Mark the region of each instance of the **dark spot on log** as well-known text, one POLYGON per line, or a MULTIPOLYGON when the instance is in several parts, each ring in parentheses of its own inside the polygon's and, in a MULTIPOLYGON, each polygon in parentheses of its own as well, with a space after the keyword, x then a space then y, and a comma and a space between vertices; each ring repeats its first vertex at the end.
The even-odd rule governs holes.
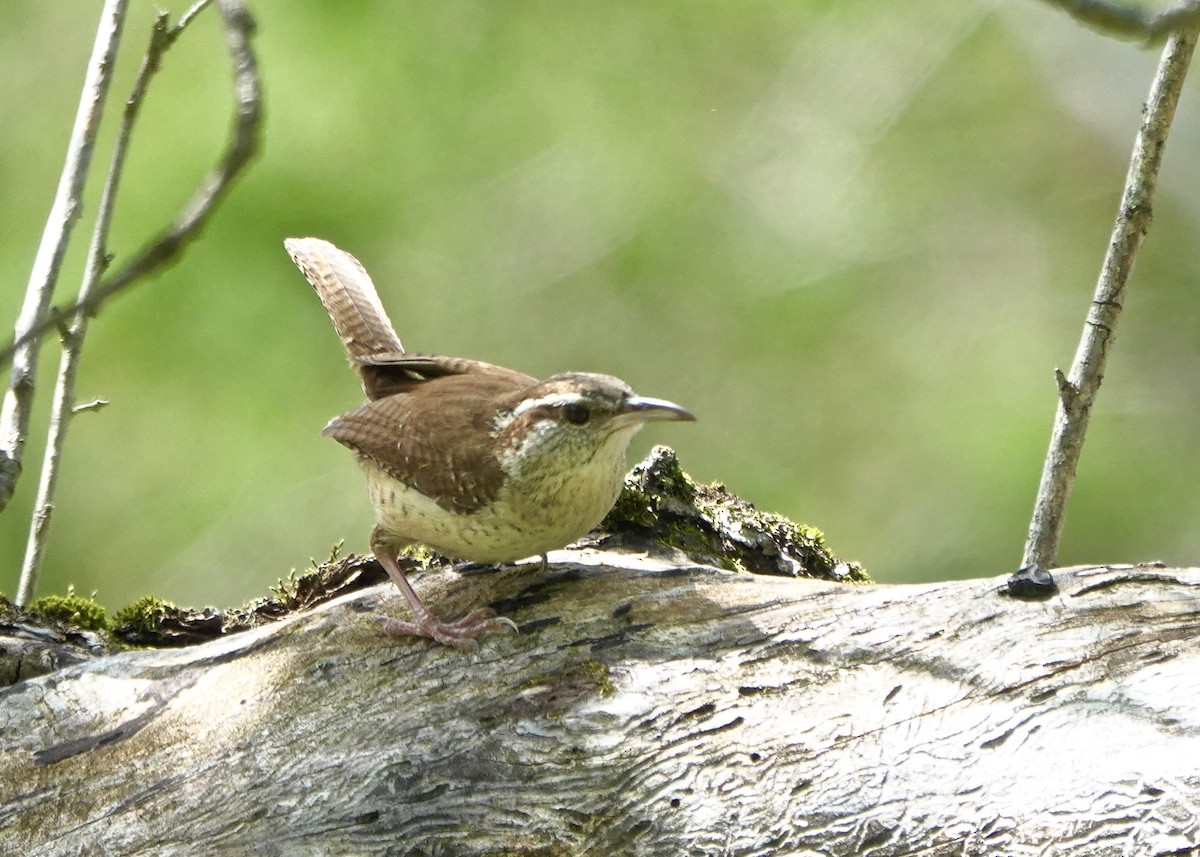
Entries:
POLYGON ((653 824, 651 820, 647 819, 641 819, 629 829, 629 835, 633 837, 639 836, 652 828, 653 824))
POLYGON ((480 563, 466 561, 452 565, 456 574, 466 577, 497 573, 502 569, 502 566, 498 566, 494 564, 480 563))
POLYGON ((672 798, 668 804, 673 808, 678 808, 681 802, 679 798, 672 798))
POLYGON ((749 757, 750 761, 754 763, 758 763, 762 760, 762 756, 757 752, 750 752, 749 757))
MULTIPOLYGON (((199 676, 199 672, 193 674, 185 673, 177 679, 162 682, 157 690, 152 693, 149 707, 140 714, 102 733, 76 738, 37 751, 33 754, 35 762, 40 765, 51 765, 71 757, 120 742, 135 735, 159 716, 175 696, 193 685, 199 676)), ((219 657, 205 660, 218 661, 219 657)))
POLYGON ((812 784, 812 781, 807 779, 802 779, 795 784, 791 790, 791 795, 795 795, 810 788, 812 784))
POLYGON ((157 717, 165 705, 165 701, 151 707, 140 715, 119 725, 113 729, 99 734, 71 740, 37 751, 33 754, 35 762, 40 765, 51 765, 71 757, 122 741, 136 734, 157 717))
POLYGON ((1147 784, 1141 789, 1143 794, 1153 797, 1158 797, 1164 794, 1166 790, 1147 784))
POLYGON ((544 628, 560 624, 562 620, 556 616, 529 621, 518 625, 518 633, 521 635, 527 635, 544 628))
POLYGON ((768 689, 760 686, 742 686, 737 689, 740 696, 749 696, 764 692, 768 689))
POLYGON ((860 842, 860 850, 864 851, 869 848, 882 844, 892 838, 895 832, 895 828, 886 826, 877 820, 871 818, 864 826, 864 835, 860 842))
POLYGON ((1045 600, 1058 593, 1058 587, 1049 571, 1036 566, 1030 565, 1018 569, 1009 579, 1006 584, 1005 591, 1008 596, 1022 600, 1045 600))
POLYGON ((891 702, 902 689, 902 685, 898 685, 893 688, 889 692, 885 697, 884 702, 885 704, 891 702))
POLYGON ((677 722, 692 718, 701 717, 705 717, 713 713, 716 709, 715 704, 711 703, 706 703, 698 707, 683 713, 679 718, 677 722))
POLYGON ((691 577, 698 572, 709 570, 699 566, 680 566, 657 570, 655 573, 656 577, 665 578, 691 577))
POLYGON ((511 598, 500 599, 489 604, 500 616, 509 615, 526 607, 547 602, 553 598, 560 585, 577 581, 584 577, 584 573, 578 568, 567 568, 557 572, 552 572, 533 580, 522 590, 511 598))
POLYGON ((372 824, 379 820, 381 813, 378 811, 368 811, 357 816, 352 819, 353 824, 363 825, 372 824))
POLYGON ((1010 729, 1000 735, 982 742, 980 746, 983 749, 993 749, 1001 745, 1012 735, 1013 731, 1014 730, 1010 729))
POLYGON ((1003 837, 1008 837, 1012 832, 1012 828, 1005 826, 997 826, 998 819, 989 823, 987 832, 983 835, 985 839, 995 839, 1003 837))
POLYGON ((567 644, 567 647, 575 647, 589 645, 594 649, 600 650, 623 644, 629 641, 630 636, 648 628, 652 627, 653 623, 636 623, 628 626, 618 631, 603 637, 592 637, 582 638, 567 644))
POLYGON ((415 803, 436 800, 449 791, 449 784, 442 783, 423 792, 419 792, 413 793, 405 798, 406 802, 415 803))
POLYGON ((632 606, 632 602, 625 602, 614 609, 611 616, 615 619, 624 617, 630 613, 632 606))

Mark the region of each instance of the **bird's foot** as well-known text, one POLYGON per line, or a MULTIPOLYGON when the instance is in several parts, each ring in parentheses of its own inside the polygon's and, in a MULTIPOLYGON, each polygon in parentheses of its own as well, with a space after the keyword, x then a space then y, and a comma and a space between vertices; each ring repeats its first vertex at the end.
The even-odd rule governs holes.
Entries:
POLYGON ((503 631, 517 632, 517 625, 509 619, 497 616, 491 608, 477 608, 458 620, 451 622, 442 622, 428 612, 413 621, 404 621, 383 617, 383 629, 389 636, 398 637, 414 636, 427 638, 464 651, 472 651, 478 647, 477 638, 485 634, 503 631))

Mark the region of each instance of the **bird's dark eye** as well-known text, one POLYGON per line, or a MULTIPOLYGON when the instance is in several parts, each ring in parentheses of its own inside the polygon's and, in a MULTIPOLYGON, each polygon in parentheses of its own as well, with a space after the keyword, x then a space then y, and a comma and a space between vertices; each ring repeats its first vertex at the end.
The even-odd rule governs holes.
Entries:
POLYGON ((582 425, 588 422, 590 415, 589 409, 584 405, 576 403, 566 404, 563 412, 567 421, 575 425, 582 425))

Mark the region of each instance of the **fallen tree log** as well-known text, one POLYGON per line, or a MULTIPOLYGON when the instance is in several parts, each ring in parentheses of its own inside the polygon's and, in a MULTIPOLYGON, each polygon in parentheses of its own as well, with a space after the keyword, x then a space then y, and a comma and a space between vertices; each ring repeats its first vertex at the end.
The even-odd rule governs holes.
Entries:
POLYGON ((419 586, 444 616, 488 602, 520 625, 520 635, 487 637, 475 654, 381 636, 375 612, 403 609, 390 587, 374 587, 257 629, 181 649, 131 651, 78 663, 0 691, 0 853, 30 855, 604 854, 859 855, 1189 854, 1200 845, 1200 570, 1152 566, 1084 567, 1056 571, 1061 593, 1042 603, 1007 598, 1004 577, 920 585, 855 585, 737 573, 624 553, 567 550, 543 574, 535 562, 481 575, 430 573, 419 586))

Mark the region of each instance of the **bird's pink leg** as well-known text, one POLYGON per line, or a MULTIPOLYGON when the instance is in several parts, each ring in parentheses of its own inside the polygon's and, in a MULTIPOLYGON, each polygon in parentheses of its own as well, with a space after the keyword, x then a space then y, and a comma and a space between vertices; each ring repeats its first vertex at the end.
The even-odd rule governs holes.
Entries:
POLYGON ((505 617, 499 617, 489 608, 477 608, 458 620, 451 622, 443 622, 433 615, 417 594, 398 563, 394 546, 375 528, 371 537, 371 547, 377 559, 408 601, 413 614, 413 621, 404 621, 388 618, 384 622, 384 631, 393 637, 415 636, 428 638, 445 645, 464 650, 471 650, 477 647, 476 638, 488 633, 517 630, 515 623, 505 617))

